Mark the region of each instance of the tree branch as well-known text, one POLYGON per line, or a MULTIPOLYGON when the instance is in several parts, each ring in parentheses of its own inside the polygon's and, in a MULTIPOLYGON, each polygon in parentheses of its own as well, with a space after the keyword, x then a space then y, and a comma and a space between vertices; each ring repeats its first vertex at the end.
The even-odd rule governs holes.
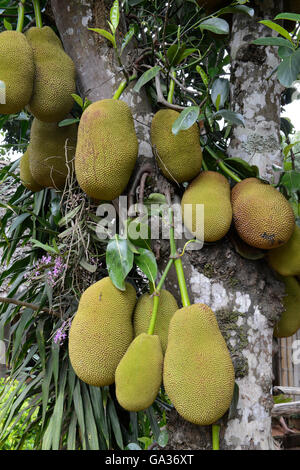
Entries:
POLYGON ((40 307, 34 304, 29 303, 15 299, 4 297, 0 297, 0 302, 4 303, 13 304, 17 306, 21 306, 32 309, 32 310, 36 311, 40 310, 48 313, 52 315, 56 316, 60 318, 61 316, 60 314, 49 309, 45 307, 44 307, 40 309, 40 307))

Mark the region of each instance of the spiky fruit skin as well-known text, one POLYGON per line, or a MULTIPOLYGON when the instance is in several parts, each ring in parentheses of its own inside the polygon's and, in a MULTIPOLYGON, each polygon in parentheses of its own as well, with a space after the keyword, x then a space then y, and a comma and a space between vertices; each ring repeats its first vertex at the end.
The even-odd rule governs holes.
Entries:
POLYGON ((133 118, 129 106, 123 101, 111 99, 105 99, 91 104, 84 112, 79 123, 78 140, 75 161, 75 171, 78 182, 83 191, 89 196, 95 199, 111 201, 122 194, 127 185, 135 165, 138 153, 138 142, 134 127, 133 118))
POLYGON ((234 224, 238 234, 246 243, 257 248, 268 250, 276 248, 285 244, 290 238, 294 230, 295 224, 295 220, 293 210, 289 203, 282 194, 273 187, 267 184, 251 182, 247 183, 245 179, 242 183, 238 183, 235 188, 232 199, 233 217, 234 224), (243 187, 238 186, 243 184, 243 187))
POLYGON ((45 122, 59 122, 69 113, 73 106, 74 102, 71 94, 76 93, 75 72, 75 67, 71 58, 65 53, 60 40, 52 29, 48 25, 41 28, 33 27, 26 32, 26 37, 33 50, 35 67, 34 86, 33 93, 28 108, 31 113, 38 119, 45 122))
MULTIPOLYGON (((170 321, 174 314, 178 309, 178 305, 176 300, 172 294, 168 291, 163 289, 160 293, 159 302, 155 326, 154 334, 159 336, 163 352, 165 353, 167 346, 169 325, 170 321)), ((153 297, 147 293, 139 297, 134 313, 134 329, 135 337, 143 333, 147 333, 152 315, 153 303, 153 297)))
POLYGON ((175 136, 172 132, 172 125, 179 116, 179 112, 169 109, 162 109, 157 112, 152 119, 151 128, 151 140, 152 146, 155 146, 156 152, 155 152, 157 163, 165 177, 171 181, 180 183, 192 180, 200 171, 202 163, 202 151, 199 138, 199 129, 196 123, 188 129, 181 131, 175 136))
POLYGON ((5 104, 0 104, 0 114, 8 114, 19 113, 29 102, 31 98, 33 90, 33 85, 35 69, 34 63, 33 52, 24 34, 14 31, 8 31, 0 32, 0 81, 4 82, 5 86, 5 104))
POLYGON ((41 185, 35 181, 31 173, 29 163, 29 154, 28 149, 23 155, 21 158, 20 163, 20 178, 22 182, 23 185, 28 189, 34 192, 37 192, 44 188, 41 185))
POLYGON ((129 411, 140 411, 145 409, 152 405, 159 391, 162 382, 163 354, 159 337, 155 335, 150 335, 142 333, 134 339, 117 367, 115 376, 117 400, 122 407, 129 411))
POLYGON ((28 148, 30 169, 33 177, 38 183, 45 187, 60 189, 64 187, 67 176, 72 170, 72 165, 71 163, 74 158, 76 146, 77 129, 77 125, 59 127, 57 123, 45 123, 34 118, 31 129, 30 140, 30 144, 28 148))
POLYGON ((207 305, 199 303, 178 310, 171 320, 169 330, 168 345, 164 361, 163 382, 167 393, 179 414, 186 420, 199 425, 208 425, 213 423, 223 416, 229 407, 232 399, 235 377, 233 365, 224 339, 219 329, 217 321, 213 312, 207 305))
POLYGON ((291 276, 281 278, 285 285, 286 294, 282 301, 285 309, 279 321, 275 326, 274 331, 274 336, 279 338, 282 337, 288 337, 293 335, 297 332, 300 327, 300 286, 299 282, 295 277, 291 276))
POLYGON ((203 239, 202 230, 196 226, 197 219, 196 218, 197 213, 196 208, 197 204, 204 204, 204 242, 211 242, 219 240, 225 236, 230 227, 232 219, 232 209, 230 199, 230 186, 226 178, 218 172, 210 171, 202 171, 189 185, 182 198, 181 204, 184 224, 189 231, 195 234, 197 239, 203 239), (191 211, 190 209, 188 205, 191 205, 191 211))
POLYGON ((136 300, 136 293, 134 287, 127 282, 125 291, 118 290, 113 284, 109 277, 105 277, 85 290, 81 297, 77 312, 72 322, 69 334, 69 355, 72 366, 78 377, 88 384, 100 387, 114 383, 116 369, 120 361, 133 339, 133 329, 131 319, 136 300))
POLYGON ((268 257, 267 257, 269 265, 277 272, 283 276, 295 276, 300 275, 300 229, 296 224, 294 231, 288 242, 281 247, 275 249, 268 252, 268 257))

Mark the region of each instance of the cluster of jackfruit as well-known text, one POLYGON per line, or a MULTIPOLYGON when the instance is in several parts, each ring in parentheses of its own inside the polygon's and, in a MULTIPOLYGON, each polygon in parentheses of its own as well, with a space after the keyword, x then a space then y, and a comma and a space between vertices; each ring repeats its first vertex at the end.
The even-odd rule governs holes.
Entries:
POLYGON ((75 67, 71 59, 64 51, 60 40, 49 26, 40 28, 32 27, 25 34, 15 31, 5 31, 0 34, 0 79, 5 85, 5 104, 0 104, 0 114, 7 114, 18 113, 27 106, 29 110, 37 119, 47 122, 57 122, 63 119, 70 111, 73 105, 72 93, 76 91, 75 78, 75 67))
POLYGON ((187 420, 200 425, 211 424, 224 415, 231 402, 234 384, 234 370, 226 344, 219 329, 214 313, 207 305, 197 304, 179 309, 175 298, 166 290, 161 291, 156 326, 154 334, 149 334, 148 329, 153 306, 153 297, 148 294, 141 295, 136 305, 136 293, 132 285, 127 282, 125 291, 118 290, 108 276, 92 285, 83 293, 69 332, 69 357, 74 370, 81 380, 93 386, 105 386, 115 382, 117 399, 121 406, 129 411, 141 411, 149 407, 155 400, 163 382, 168 394, 178 412, 187 420))
POLYGON ((75 126, 59 127, 57 123, 67 116, 73 105, 72 93, 76 92, 75 75, 75 67, 72 60, 64 51, 60 40, 50 27, 46 26, 41 28, 31 27, 25 34, 14 31, 5 31, 0 34, 0 79, 5 85, 5 104, 0 104, 0 113, 5 114, 17 113, 26 107, 34 117, 31 132, 29 146, 20 161, 20 178, 25 187, 36 193, 46 187, 62 189, 65 183, 66 178, 71 169, 70 163, 74 158, 77 131, 75 126))

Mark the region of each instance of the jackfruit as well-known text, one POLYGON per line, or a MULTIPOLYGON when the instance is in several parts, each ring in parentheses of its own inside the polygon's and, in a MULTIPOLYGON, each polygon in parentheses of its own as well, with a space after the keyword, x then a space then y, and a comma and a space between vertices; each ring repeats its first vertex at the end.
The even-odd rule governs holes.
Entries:
POLYGON ((88 384, 100 387, 114 383, 116 368, 133 339, 133 329, 131 319, 136 300, 136 293, 134 287, 126 282, 126 291, 121 291, 116 288, 109 277, 106 277, 88 287, 81 296, 77 312, 72 322, 69 334, 69 355, 72 366, 78 377, 88 384))
POLYGON ((38 119, 45 122, 59 122, 69 113, 73 106, 74 102, 71 94, 76 93, 75 72, 75 67, 71 58, 65 53, 60 40, 52 29, 48 25, 41 28, 35 27, 30 28, 26 33, 26 37, 33 50, 35 66, 34 86, 32 96, 28 108, 31 113, 38 119))
MULTIPOLYGON (((163 352, 164 354, 167 347, 169 324, 172 317, 178 309, 178 305, 176 300, 172 294, 169 291, 162 289, 159 298, 159 302, 155 326, 154 334, 159 336, 163 352)), ((153 297, 147 293, 139 297, 134 313, 133 322, 134 320, 134 331, 136 337, 142 333, 147 333, 152 315, 153 303, 153 297)))
POLYGON ((33 84, 35 68, 34 63, 33 52, 24 34, 16 31, 9 30, 0 33, 0 83, 1 87, 0 92, 0 114, 8 114, 19 113, 29 102, 31 98, 33 90, 33 84))
POLYGON ((277 272, 283 276, 293 276, 300 275, 300 229, 296 224, 294 231, 290 239, 282 246, 268 252, 268 257, 267 257, 269 265, 277 272))
POLYGON ((261 182, 257 179, 257 183, 252 179, 247 184, 246 180, 237 184, 233 191, 232 203, 234 224, 238 234, 246 243, 257 248, 268 250, 276 248, 287 242, 290 238, 294 230, 295 224, 295 220, 292 208, 289 203, 282 194, 270 185, 261 182))
POLYGON ((74 124, 69 126, 59 127, 57 123, 45 123, 34 118, 31 129, 30 140, 30 144, 28 149, 29 157, 30 170, 34 179, 45 187, 50 187, 60 189, 64 187, 67 176, 72 170, 72 161, 74 157, 76 146, 77 125, 74 124))
POLYGON ((226 178, 218 172, 210 171, 202 171, 189 185, 182 198, 181 205, 184 224, 188 230, 194 234, 199 240, 203 237, 201 228, 196 226, 196 222, 201 223, 196 218, 197 214, 196 209, 198 204, 204 204, 204 242, 211 242, 219 240, 225 236, 230 227, 232 219, 232 209, 230 199, 230 186, 226 178))
POLYGON ((134 339, 117 367, 115 376, 116 390, 116 396, 119 403, 125 410, 138 412, 145 409, 152 405, 159 391, 162 382, 163 354, 159 337, 155 335, 151 335, 142 333, 134 339))
POLYGON ((167 349, 164 361, 163 383, 166 391, 177 411, 184 419, 198 425, 210 425, 222 417, 229 407, 232 399, 235 379, 234 369, 226 343, 219 329, 217 321, 213 312, 207 305, 199 303, 177 310, 170 323, 167 349))
POLYGON ((75 159, 75 171, 78 182, 83 191, 89 196, 96 199, 110 201, 119 196, 125 189, 135 165, 138 153, 138 142, 134 127, 133 118, 129 106, 123 101, 111 99, 105 99, 91 104, 83 113, 80 121, 78 133, 78 141, 75 159))
POLYGON ((44 188, 40 185, 40 184, 36 182, 32 176, 30 169, 29 162, 29 154, 28 149, 23 155, 20 160, 20 178, 22 182, 23 185, 28 189, 34 192, 37 192, 44 188))
POLYGON ((195 123, 189 129, 181 131, 175 136, 172 132, 172 125, 178 117, 179 113, 170 109, 161 109, 154 116, 151 125, 151 141, 152 145, 155 149, 155 154, 158 165, 165 177, 170 180, 180 183, 192 180, 200 171, 202 163, 202 150, 200 144, 199 126, 195 123))
POLYGON ((283 298, 282 302, 285 309, 279 321, 275 326, 274 331, 274 336, 279 338, 280 337, 288 337, 293 335, 297 332, 300 327, 300 286, 299 282, 295 277, 291 276, 281 278, 285 285, 286 294, 283 298))

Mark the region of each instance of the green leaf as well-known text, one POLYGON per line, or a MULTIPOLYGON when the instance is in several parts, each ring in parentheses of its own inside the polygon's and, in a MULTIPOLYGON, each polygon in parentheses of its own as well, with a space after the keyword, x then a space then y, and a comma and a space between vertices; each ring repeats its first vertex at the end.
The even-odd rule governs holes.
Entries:
POLYGON ((219 116, 223 117, 226 121, 232 124, 245 126, 245 124, 243 116, 240 114, 227 109, 223 109, 218 111, 214 114, 214 117, 218 117, 219 116))
POLYGON ((157 442, 158 439, 160 434, 160 430, 155 413, 152 405, 148 409, 146 409, 146 413, 149 420, 150 424, 154 437, 157 442))
POLYGON ((245 5, 236 5, 232 7, 226 7, 221 10, 221 14, 232 13, 239 13, 246 14, 251 17, 253 17, 255 12, 254 9, 249 7, 245 5))
POLYGON ((278 67, 277 72, 277 76, 281 84, 286 87, 290 87, 297 78, 300 71, 300 49, 297 49, 294 53, 287 57, 283 59, 278 67))
POLYGON ((233 395, 229 410, 228 419, 232 419, 236 417, 236 413, 239 397, 239 387, 237 383, 236 384, 235 382, 234 387, 233 395))
POLYGON ((280 13, 273 19, 278 20, 284 19, 294 21, 296 22, 300 22, 300 15, 295 13, 280 13))
POLYGON ((78 379, 75 387, 73 395, 73 401, 75 410, 79 425, 80 431, 81 442, 82 444, 83 450, 86 450, 86 438, 85 433, 86 433, 85 429, 84 412, 82 398, 80 387, 80 382, 78 379))
POLYGON ((236 158, 228 158, 224 159, 225 164, 230 166, 230 169, 240 172, 238 173, 245 178, 252 177, 257 177, 259 176, 258 171, 259 171, 257 167, 255 165, 251 165, 243 159, 235 157, 236 158))
POLYGON ((95 273, 97 269, 97 265, 92 265, 87 262, 85 258, 82 258, 79 263, 85 270, 91 273, 95 273))
POLYGON ((77 104, 82 108, 83 108, 83 102, 82 98, 78 95, 73 93, 72 95, 71 93, 71 95, 77 104))
POLYGON ((208 87, 209 81, 209 79, 207 75, 201 66, 197 65, 196 67, 196 71, 200 74, 202 80, 205 86, 208 87))
POLYGON ((223 19, 214 17, 216 18, 210 18, 202 22, 199 26, 199 27, 202 31, 204 30, 208 30, 216 34, 220 34, 221 35, 225 34, 229 34, 229 26, 228 22, 223 19))
POLYGON ((75 411, 73 411, 69 426, 68 431, 67 446, 67 450, 76 450, 76 437, 77 423, 77 419, 75 411))
POLYGON ((103 29, 97 28, 87 28, 90 30, 96 32, 107 39, 111 42, 114 48, 116 48, 116 43, 115 39, 113 35, 107 31, 103 29))
POLYGON ((42 243, 37 240, 33 239, 28 240, 33 244, 33 247, 37 247, 42 249, 47 252, 54 254, 60 254, 54 248, 42 243))
POLYGON ((85 412, 86 434, 87 442, 89 450, 99 450, 99 445, 98 434, 94 416, 90 398, 86 384, 82 382, 82 392, 84 408, 85 412))
POLYGON ((161 67, 159 66, 155 66, 153 67, 145 72, 144 72, 135 85, 132 91, 139 92, 142 87, 151 80, 158 74, 161 69, 161 67))
POLYGON ((298 171, 292 170, 288 171, 283 174, 280 180, 280 184, 286 187, 287 189, 290 193, 295 192, 300 190, 300 174, 298 171))
POLYGON ((169 435, 167 430, 162 430, 159 435, 157 443, 162 447, 165 447, 167 444, 169 439, 169 435))
POLYGON ((293 50, 295 49, 293 44, 291 44, 291 42, 285 39, 278 37, 264 37, 255 40, 251 42, 256 45, 273 46, 278 46, 287 47, 293 50))
POLYGON ((293 44, 293 41, 288 31, 281 26, 274 22, 269 20, 261 20, 263 21, 258 21, 262 24, 277 32, 282 36, 286 38, 287 40, 293 44))
POLYGON ((13 28, 10 22, 6 20, 8 19, 4 18, 3 21, 4 26, 6 30, 12 30, 13 28))
POLYGON ((82 208, 82 204, 80 204, 72 210, 67 213, 60 221, 59 219, 58 226, 67 225, 75 216, 81 209, 82 208))
POLYGON ((69 118, 59 122, 58 125, 59 127, 63 127, 71 125, 75 123, 81 122, 79 118, 69 118))
POLYGON ((180 114, 173 124, 172 129, 172 133, 176 135, 180 132, 180 131, 189 129, 197 120, 200 112, 200 110, 199 106, 192 106, 185 108, 180 114))
POLYGON ((127 33, 126 34, 122 42, 121 48, 120 55, 122 54, 125 48, 131 40, 133 37, 135 32, 134 27, 131 27, 127 33))
POLYGON ((139 251, 139 255, 135 255, 134 259, 136 264, 142 271, 147 277, 149 281, 153 284, 155 284, 155 279, 156 281, 158 269, 156 259, 152 251, 146 249, 140 248, 137 250, 139 251))
POLYGON ((142 450, 140 446, 136 443, 129 443, 125 448, 125 450, 142 450))
POLYGON ((221 78, 217 78, 213 83, 211 93, 211 97, 213 102, 217 109, 222 108, 223 108, 224 105, 229 95, 229 82, 227 79, 221 78), (217 100, 219 95, 220 96, 219 101, 219 106, 216 105, 217 100))
POLYGON ((119 11, 119 4, 118 0, 113 1, 113 5, 110 11, 110 20, 113 27, 114 31, 115 32, 119 24, 119 20, 120 16, 119 11))
POLYGON ((110 399, 108 405, 108 413, 115 438, 118 445, 121 450, 124 449, 123 439, 119 420, 116 411, 114 403, 112 399, 110 399))
POLYGON ((127 275, 133 267, 133 262, 134 256, 128 245, 127 240, 120 238, 120 236, 116 234, 114 238, 109 241, 107 245, 106 258, 106 263, 109 275, 114 285, 120 290, 125 291, 125 279, 127 275))
POLYGON ((67 364, 66 361, 61 369, 59 381, 59 391, 57 399, 55 403, 53 414, 53 420, 52 443, 52 450, 59 450, 60 446, 61 432, 63 415, 64 401, 64 394, 67 377, 67 364))

